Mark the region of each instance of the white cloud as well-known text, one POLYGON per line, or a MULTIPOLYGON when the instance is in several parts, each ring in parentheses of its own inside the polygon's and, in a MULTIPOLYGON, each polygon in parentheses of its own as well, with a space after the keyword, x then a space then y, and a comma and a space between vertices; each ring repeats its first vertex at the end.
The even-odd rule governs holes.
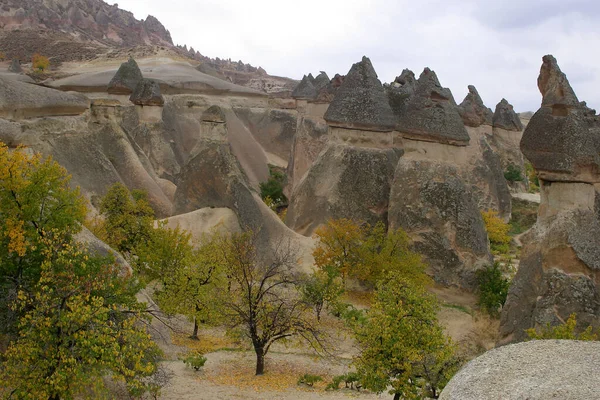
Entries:
POLYGON ((331 76, 337 72, 345 74, 353 63, 365 55, 370 57, 382 81, 390 81, 405 68, 412 68, 417 77, 425 66, 435 70, 443 85, 451 88, 458 103, 465 96, 468 84, 474 84, 488 106, 492 107, 504 97, 520 111, 537 109, 541 99, 536 84, 542 55, 550 53, 555 55, 581 100, 586 100, 591 107, 600 107, 600 56, 597 51, 600 46, 600 6, 593 0, 528 0, 507 0, 495 3, 479 0, 307 0, 301 1, 279 0, 146 0, 121 0, 118 6, 133 12, 137 18, 144 18, 149 14, 156 16, 171 32, 174 42, 191 46, 206 56, 237 59, 262 67, 272 74, 299 78, 306 73, 324 70, 331 76))

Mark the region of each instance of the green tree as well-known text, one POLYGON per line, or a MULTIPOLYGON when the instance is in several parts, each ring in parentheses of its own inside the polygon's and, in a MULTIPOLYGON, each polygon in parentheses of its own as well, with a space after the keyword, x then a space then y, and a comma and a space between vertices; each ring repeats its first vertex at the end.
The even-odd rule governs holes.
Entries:
POLYGON ((39 280, 44 251, 49 243, 58 247, 70 241, 73 235, 79 231, 86 212, 85 204, 78 190, 70 188, 70 177, 65 170, 50 158, 44 158, 38 153, 30 155, 25 148, 19 148, 9 151, 8 147, 0 142, 0 333, 14 333, 19 314, 9 307, 16 293, 21 290, 27 291, 39 280))
POLYGON ((46 251, 40 278, 30 292, 19 291, 17 301, 11 306, 23 311, 23 315, 19 322, 19 335, 4 354, 5 361, 0 368, 0 388, 12 398, 21 399, 70 399, 89 396, 92 390, 97 398, 105 390, 103 378, 109 375, 115 380, 125 382, 132 395, 140 395, 145 392, 159 390, 146 381, 156 370, 156 364, 160 352, 147 333, 139 327, 145 306, 136 301, 135 294, 139 288, 134 278, 106 260, 92 257, 87 252, 67 243, 57 251, 46 251))
POLYGON ((239 233, 225 238, 220 246, 226 273, 230 282, 229 291, 223 291, 223 303, 224 318, 232 329, 239 329, 252 343, 257 358, 256 365, 256 375, 263 375, 265 357, 273 343, 295 336, 301 336, 317 349, 322 345, 316 320, 312 314, 310 306, 305 303, 298 291, 298 287, 301 282, 295 274, 297 267, 297 257, 289 243, 279 242, 273 251, 259 254, 256 247, 257 235, 251 232, 239 233))
POLYGON ((288 200, 283 192, 283 188, 285 184, 286 178, 284 174, 273 167, 269 166, 270 175, 268 181, 260 183, 259 187, 260 187, 261 198, 264 200, 269 198, 271 202, 278 206, 287 204, 288 200))
POLYGON ((221 243, 221 236, 217 233, 205 237, 200 243, 197 249, 192 246, 190 234, 177 228, 171 229, 160 225, 153 233, 150 241, 139 246, 137 251, 138 259, 135 265, 140 265, 146 276, 159 281, 161 285, 154 295, 162 311, 168 314, 181 314, 190 318, 194 323, 194 329, 191 338, 198 339, 198 323, 216 323, 220 321, 221 313, 220 305, 218 301, 217 291, 226 287, 226 278, 217 246, 221 243))
POLYGON ((134 190, 130 193, 128 189, 121 183, 116 183, 110 188, 102 199, 100 206, 100 212, 104 215, 105 219, 103 228, 107 235, 106 238, 102 238, 110 245, 126 256, 135 253, 135 249, 137 245, 146 241, 150 240, 153 229, 154 219, 154 213, 147 200, 147 196, 144 191, 134 190))
POLYGON ((478 304, 492 316, 497 317, 506 300, 510 283, 508 279, 504 277, 499 263, 495 262, 494 264, 485 268, 476 271, 476 276, 478 284, 479 296, 478 304))
POLYGON ((427 292, 423 286, 414 284, 397 273, 393 273, 386 279, 379 282, 372 307, 367 314, 367 322, 356 327, 356 336, 362 353, 354 360, 363 387, 378 393, 384 392, 391 386, 390 394, 394 394, 394 399, 419 399, 427 396, 437 398, 441 390, 460 365, 454 354, 454 346, 437 321, 436 313, 438 306, 435 297, 427 292))
POLYGON ((507 166, 505 173, 504 171, 504 176, 507 181, 512 182, 523 181, 524 179, 521 169, 512 163, 507 166))
POLYGON ((336 310, 340 298, 344 292, 344 287, 339 274, 334 268, 326 267, 322 269, 318 269, 303 282, 300 288, 304 301, 314 309, 318 321, 320 321, 322 311, 324 307, 329 307, 336 310))

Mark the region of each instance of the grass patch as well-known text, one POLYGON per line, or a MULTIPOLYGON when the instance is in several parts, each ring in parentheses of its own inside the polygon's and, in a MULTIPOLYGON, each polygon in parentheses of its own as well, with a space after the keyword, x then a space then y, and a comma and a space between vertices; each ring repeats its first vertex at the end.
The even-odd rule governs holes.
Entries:
POLYGON ((459 311, 463 312, 470 315, 473 313, 471 309, 465 306, 457 304, 445 303, 441 303, 442 307, 448 308, 455 309, 459 311))

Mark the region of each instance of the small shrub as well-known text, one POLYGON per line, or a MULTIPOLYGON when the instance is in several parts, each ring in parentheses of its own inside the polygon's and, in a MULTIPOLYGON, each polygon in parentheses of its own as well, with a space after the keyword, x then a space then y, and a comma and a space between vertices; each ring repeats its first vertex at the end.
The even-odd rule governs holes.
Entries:
POLYGON ((513 164, 509 164, 507 167, 505 173, 504 171, 504 176, 507 181, 512 182, 523 181, 524 179, 522 172, 520 168, 513 164))
POLYGON ((318 375, 314 375, 306 373, 299 378, 297 383, 298 385, 302 385, 303 384, 308 386, 313 387, 315 383, 323 381, 322 377, 318 375))
POLYGON ((592 327, 588 326, 585 330, 579 333, 576 332, 577 321, 576 320, 576 313, 571 314, 566 322, 560 325, 552 327, 548 324, 538 332, 535 328, 531 328, 525 331, 529 338, 534 340, 553 339, 577 340, 588 341, 598 341, 598 335, 592 332, 592 327))
POLYGON ((499 263, 496 262, 491 266, 478 270, 476 273, 479 291, 479 306, 486 311, 493 317, 498 317, 500 310, 505 303, 510 283, 508 279, 503 276, 499 263))
POLYGON ((343 376, 343 382, 345 383, 345 387, 348 388, 358 390, 362 387, 359 382, 360 382, 360 376, 355 372, 351 372, 344 375, 343 376))
POLYGON ((49 68, 50 62, 48 58, 39 54, 34 54, 32 58, 32 67, 34 70, 42 72, 49 68))
POLYGON ((285 184, 286 178, 285 174, 281 172, 275 168, 270 166, 270 175, 269 179, 265 182, 260 183, 260 194, 262 199, 266 201, 267 198, 270 198, 273 204, 270 207, 274 209, 279 206, 287 204, 288 199, 283 193, 283 188, 285 184))
POLYGON ((337 375, 339 376, 335 376, 330 383, 326 386, 325 390, 339 390, 339 388, 340 384, 344 381, 345 375, 337 375))
POLYGON ((203 355, 199 353, 189 354, 186 358, 182 359, 184 363, 195 370, 196 371, 198 371, 203 367, 207 360, 207 358, 203 355))
POLYGON ((509 246, 511 239, 508 233, 510 230, 510 225, 506 223, 499 217, 497 212, 493 210, 489 210, 481 213, 484 221, 486 230, 490 241, 491 249, 494 254, 503 254, 508 253, 510 246, 509 246))
POLYGON ((525 162, 525 168, 527 177, 529 184, 529 191, 533 193, 535 193, 539 192, 539 179, 536 172, 531 163, 527 162, 526 164, 525 162))
POLYGON ((0 61, 5 61, 6 58, 5 53, 0 51, 0 61))

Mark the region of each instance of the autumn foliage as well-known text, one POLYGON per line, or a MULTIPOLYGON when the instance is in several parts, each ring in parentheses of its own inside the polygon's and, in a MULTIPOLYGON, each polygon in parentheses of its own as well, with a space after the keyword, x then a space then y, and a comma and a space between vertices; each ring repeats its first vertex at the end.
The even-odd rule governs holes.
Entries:
POLYGON ((48 58, 42 55, 36 53, 36 54, 33 55, 32 60, 32 68, 36 71, 37 71, 43 72, 49 68, 50 62, 48 58))

